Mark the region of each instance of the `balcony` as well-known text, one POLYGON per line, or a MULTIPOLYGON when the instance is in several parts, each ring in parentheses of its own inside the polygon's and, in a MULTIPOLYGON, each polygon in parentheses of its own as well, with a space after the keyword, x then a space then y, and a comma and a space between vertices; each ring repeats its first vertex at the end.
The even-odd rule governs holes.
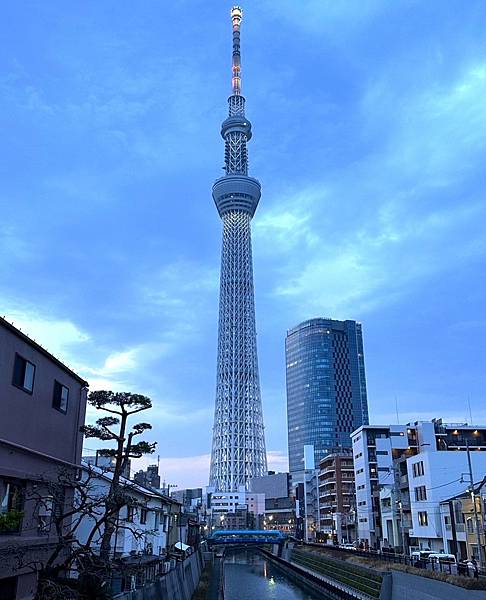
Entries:
POLYGON ((319 476, 323 476, 329 473, 333 473, 335 472, 335 468, 333 467, 328 467, 319 472, 319 476))
POLYGON ((319 498, 323 498, 332 496, 336 496, 335 491, 324 491, 319 494, 319 498))

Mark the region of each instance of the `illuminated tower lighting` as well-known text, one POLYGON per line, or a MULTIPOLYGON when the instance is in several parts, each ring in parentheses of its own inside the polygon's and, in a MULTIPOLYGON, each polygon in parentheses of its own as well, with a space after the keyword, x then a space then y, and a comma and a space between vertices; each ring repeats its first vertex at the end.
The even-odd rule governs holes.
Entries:
POLYGON ((233 33, 232 94, 229 98, 229 116, 222 124, 221 134, 225 142, 225 175, 213 184, 212 195, 223 223, 217 366, 217 382, 209 485, 220 491, 237 491, 242 484, 246 487, 250 478, 266 474, 267 468, 262 408, 258 371, 251 238, 251 222, 261 195, 261 187, 259 181, 248 176, 248 164, 247 143, 251 138, 251 124, 245 116, 245 99, 241 94, 240 32, 242 11, 238 5, 231 9, 233 33))

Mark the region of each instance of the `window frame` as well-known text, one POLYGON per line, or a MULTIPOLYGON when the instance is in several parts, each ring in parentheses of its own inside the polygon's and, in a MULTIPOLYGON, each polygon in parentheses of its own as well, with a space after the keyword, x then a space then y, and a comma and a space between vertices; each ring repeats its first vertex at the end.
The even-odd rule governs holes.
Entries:
POLYGON ((129 504, 127 505, 127 509, 126 522, 134 523, 135 508, 133 505, 129 504))
POLYGON ((427 527, 429 526, 428 519, 428 511, 424 510, 426 511, 418 511, 418 523, 420 527, 427 527))
POLYGON ((59 381, 55 378, 54 384, 52 404, 52 408, 63 414, 67 414, 69 404, 70 388, 59 381), (56 390, 58 385, 61 393, 59 397, 62 401, 62 392, 63 388, 67 390, 66 408, 63 410, 60 403, 59 406, 55 406, 56 394, 56 390))
POLYGON ((27 359, 17 352, 15 352, 14 367, 12 377, 12 385, 30 395, 33 395, 33 392, 35 384, 36 369, 36 365, 27 359), (26 367, 29 363, 33 368, 32 389, 25 387, 25 379, 26 367), (16 375, 17 371, 16 367, 19 359, 23 362, 23 380, 24 384, 20 384, 16 382, 16 375))
POLYGON ((25 504, 25 483, 21 480, 5 476, 0 477, 2 481, 4 490, 4 494, 1 499, 2 501, 2 506, 1 515, 7 515, 10 513, 17 513, 19 522, 17 526, 0 530, 0 537, 3 535, 16 534, 20 534, 23 527, 25 504))

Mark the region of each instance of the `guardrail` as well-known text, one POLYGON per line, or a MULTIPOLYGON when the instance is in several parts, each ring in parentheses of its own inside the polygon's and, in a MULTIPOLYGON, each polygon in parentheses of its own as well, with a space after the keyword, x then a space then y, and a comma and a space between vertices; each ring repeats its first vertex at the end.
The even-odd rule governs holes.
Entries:
POLYGON ((473 567, 471 562, 467 563, 456 563, 426 559, 427 558, 418 558, 393 552, 386 552, 370 550, 352 550, 326 544, 322 544, 309 542, 305 545, 323 548, 323 549, 348 555, 353 554, 372 559, 387 562, 407 565, 422 569, 467 577, 486 577, 486 571, 473 567))

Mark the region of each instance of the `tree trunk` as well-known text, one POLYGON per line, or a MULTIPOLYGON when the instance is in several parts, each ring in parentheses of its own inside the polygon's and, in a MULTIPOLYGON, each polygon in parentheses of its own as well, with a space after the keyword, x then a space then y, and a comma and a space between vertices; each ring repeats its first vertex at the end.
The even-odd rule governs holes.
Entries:
POLYGON ((128 415, 124 412, 121 417, 120 432, 118 443, 115 466, 108 496, 105 508, 106 513, 113 512, 113 514, 109 519, 105 521, 100 550, 100 557, 104 562, 108 562, 110 558, 111 546, 111 540, 112 536, 115 531, 115 522, 118 518, 118 512, 117 508, 119 488, 119 481, 121 473, 121 469, 123 464, 123 447, 125 439, 126 424, 128 415))

